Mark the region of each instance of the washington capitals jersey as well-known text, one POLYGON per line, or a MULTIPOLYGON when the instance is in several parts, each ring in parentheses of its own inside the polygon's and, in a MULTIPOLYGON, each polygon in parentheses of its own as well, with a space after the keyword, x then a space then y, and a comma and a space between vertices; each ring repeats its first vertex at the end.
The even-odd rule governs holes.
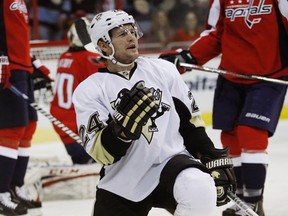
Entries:
POLYGON ((174 64, 161 59, 151 59, 143 57, 139 57, 134 68, 130 71, 124 71, 116 73, 112 73, 107 71, 95 73, 78 85, 72 97, 76 113, 79 132, 86 150, 96 161, 105 165, 105 174, 99 182, 98 187, 105 189, 133 201, 139 201, 145 198, 155 189, 158 184, 161 171, 169 159, 178 154, 188 154, 184 144, 183 138, 179 132, 180 125, 183 119, 187 120, 187 124, 193 124, 193 128, 204 127, 199 110, 193 96, 180 75, 174 64), (145 87, 149 88, 155 100, 159 105, 158 111, 149 119, 142 129, 142 133, 139 139, 132 142, 130 146, 124 142, 120 143, 115 140, 115 143, 109 140, 110 136, 107 136, 105 130, 113 115, 115 108, 121 99, 121 92, 132 88, 138 81, 144 81, 145 87), (127 145, 127 150, 124 155, 116 160, 115 155, 122 153, 122 147, 127 145), (182 107, 181 111, 177 108, 176 103, 182 107), (108 146, 103 144, 110 141, 108 146), (187 114, 191 117, 182 117, 187 114), (112 155, 112 151, 117 152, 112 155))
MULTIPOLYGON (((71 48, 69 50, 63 53, 60 57, 58 61, 58 65, 54 85, 53 84, 54 97, 51 103, 50 112, 54 116, 64 124, 70 129, 76 133, 77 132, 76 119, 75 114, 74 107, 72 103, 72 94, 75 89, 78 85, 81 82, 89 76, 99 70, 99 67, 104 67, 104 63, 99 62, 100 56, 99 54, 92 53, 85 50, 84 49, 80 51, 78 50, 76 51, 71 48)), ((54 128, 60 136, 62 140, 66 145, 75 141, 71 138, 64 132, 55 126, 54 128)))
POLYGON ((30 38, 30 34, 28 14, 27 8, 24 0, 4 0, 0 2, 0 55, 5 55, 9 57, 10 67, 11 70, 24 70, 32 73, 33 69, 31 61, 30 52, 30 43, 29 45, 30 38))
MULTIPOLYGON (((222 53, 220 68, 234 72, 278 78, 288 74, 288 0, 211 0, 210 5, 208 21, 210 28, 201 33, 201 37, 193 43, 190 49, 191 54, 196 59, 199 64, 202 64, 222 53)), ((227 79, 237 82, 250 83, 255 81, 242 79, 231 76, 226 76, 227 79)))

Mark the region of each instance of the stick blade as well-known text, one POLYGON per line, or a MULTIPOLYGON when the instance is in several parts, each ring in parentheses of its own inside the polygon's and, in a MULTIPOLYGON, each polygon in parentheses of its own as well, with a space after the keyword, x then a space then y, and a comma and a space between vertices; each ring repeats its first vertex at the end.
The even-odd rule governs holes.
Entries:
POLYGON ((80 40, 84 46, 84 48, 88 51, 95 53, 99 53, 95 47, 95 46, 92 42, 89 34, 87 28, 85 21, 82 19, 80 18, 75 21, 75 25, 76 31, 80 40))
POLYGON ((80 18, 76 20, 74 24, 75 24, 76 31, 80 40, 84 46, 90 43, 91 43, 91 39, 87 29, 87 26, 84 20, 80 18))

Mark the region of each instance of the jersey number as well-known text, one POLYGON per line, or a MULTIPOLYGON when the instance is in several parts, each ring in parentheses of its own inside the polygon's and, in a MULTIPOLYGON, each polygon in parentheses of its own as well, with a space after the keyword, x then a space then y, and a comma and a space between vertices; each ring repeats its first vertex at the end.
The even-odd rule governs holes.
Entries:
POLYGON ((73 88, 74 76, 70 74, 64 73, 57 73, 56 77, 55 82, 54 94, 57 94, 58 98, 58 106, 64 109, 70 109, 72 104, 72 98, 73 88))

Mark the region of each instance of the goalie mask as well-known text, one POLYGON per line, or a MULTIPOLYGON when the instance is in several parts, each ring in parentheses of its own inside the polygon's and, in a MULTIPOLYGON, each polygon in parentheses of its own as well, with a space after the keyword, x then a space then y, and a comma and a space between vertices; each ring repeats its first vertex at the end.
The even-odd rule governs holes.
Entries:
POLYGON ((127 24, 131 24, 135 30, 137 39, 141 38, 143 36, 143 32, 141 30, 139 26, 132 16, 121 10, 112 10, 104 12, 103 12, 96 15, 91 22, 90 29, 90 36, 92 41, 96 48, 100 53, 103 58, 111 60, 112 62, 121 66, 126 66, 131 64, 124 64, 117 61, 114 56, 115 51, 112 42, 111 38, 109 34, 110 30, 111 30, 118 27, 120 28, 124 26, 123 25, 127 24), (110 46, 112 50, 112 54, 108 56, 99 48, 98 43, 98 42, 101 38, 106 44, 110 46))
MULTIPOLYGON (((75 27, 75 23, 73 23, 69 29, 67 33, 67 37, 69 41, 69 45, 71 46, 82 47, 84 46, 80 39, 78 35, 75 27)), ((86 25, 88 31, 89 27, 90 24, 87 18, 85 17, 81 17, 80 19, 85 20, 83 21, 87 24, 86 25)))

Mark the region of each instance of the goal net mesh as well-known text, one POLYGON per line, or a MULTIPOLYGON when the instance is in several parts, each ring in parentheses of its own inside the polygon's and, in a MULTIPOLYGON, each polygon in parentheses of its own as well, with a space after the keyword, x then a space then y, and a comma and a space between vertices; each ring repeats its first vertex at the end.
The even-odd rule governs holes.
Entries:
POLYGON ((32 55, 39 59, 43 61, 48 60, 57 60, 63 52, 67 51, 69 46, 67 41, 52 41, 48 42, 44 41, 32 41, 30 42, 31 46, 31 51, 32 55))

